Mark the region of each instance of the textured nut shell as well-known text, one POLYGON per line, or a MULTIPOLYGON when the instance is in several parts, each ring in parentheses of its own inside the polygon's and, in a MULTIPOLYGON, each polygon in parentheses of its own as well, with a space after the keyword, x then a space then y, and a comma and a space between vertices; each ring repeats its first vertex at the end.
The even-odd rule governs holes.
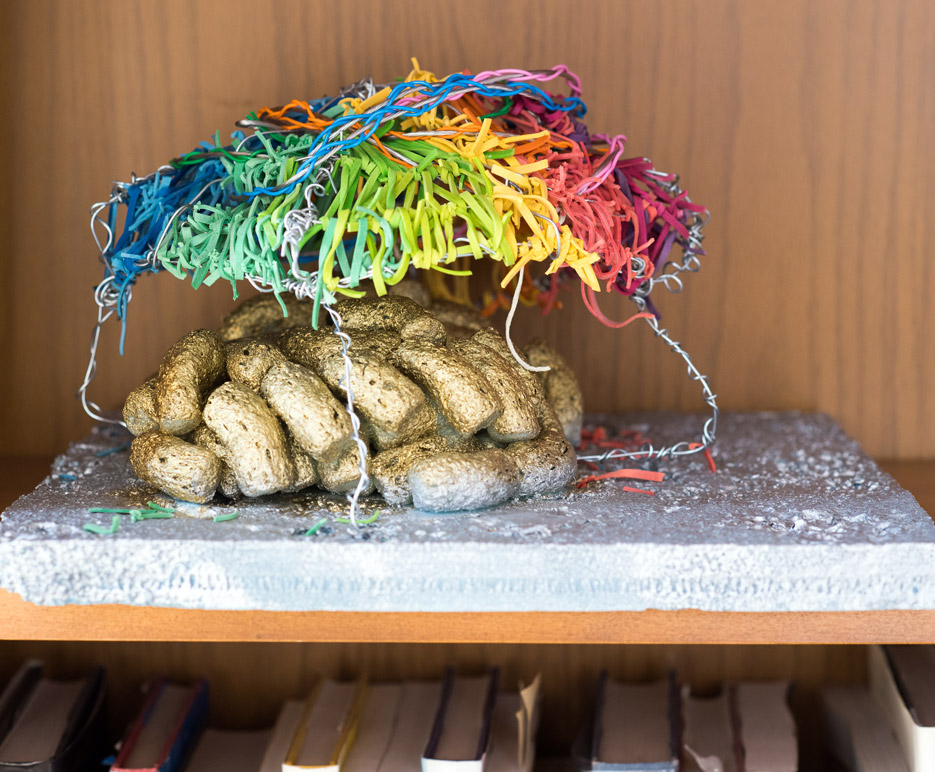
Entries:
POLYGON ((147 432, 158 430, 159 426, 155 403, 155 377, 152 377, 129 393, 123 408, 123 419, 128 429, 135 437, 147 432))
MULTIPOLYGON (((354 392, 355 406, 373 425, 390 434, 399 434, 425 403, 425 396, 420 388, 390 364, 372 353, 351 354, 351 386, 354 392)), ((339 353, 323 358, 317 370, 318 374, 332 390, 344 393, 345 361, 339 353)))
POLYGON ((449 422, 461 435, 470 435, 487 426, 499 416, 502 406, 489 382, 462 357, 453 351, 417 341, 404 341, 394 355, 394 363, 404 372, 425 388, 449 422))
POLYGON ((547 399, 555 409, 557 415, 563 426, 566 437, 575 445, 580 444, 583 415, 583 398, 575 375, 565 360, 553 348, 543 341, 536 340, 525 347, 523 351, 529 363, 535 366, 549 366, 551 371, 540 373, 547 399))
POLYGON ((476 370, 482 374, 493 389, 502 407, 501 413, 487 428, 487 433, 496 441, 506 443, 532 439, 539 435, 540 426, 536 416, 536 407, 525 387, 524 382, 515 372, 513 367, 492 349, 478 342, 469 340, 457 344, 455 348, 476 370))
POLYGON ((234 473, 229 463, 231 456, 230 452, 220 441, 214 431, 209 428, 206 424, 202 423, 191 435, 191 442, 210 451, 220 460, 221 468, 218 486, 218 490, 226 497, 230 499, 240 499, 242 495, 234 473))
POLYGON ((479 331, 472 336, 470 340, 484 345, 490 348, 500 355, 512 368, 517 377, 524 383, 528 394, 538 411, 540 403, 547 402, 543 384, 534 373, 522 367, 513 356, 505 339, 496 331, 492 329, 485 329, 479 331))
POLYGON ((405 505, 411 503, 412 496, 408 478, 410 467, 417 461, 434 455, 447 448, 447 443, 443 438, 437 436, 426 438, 376 454, 372 459, 371 472, 376 488, 390 505, 405 505))
POLYGON ((395 434, 384 431, 364 418, 363 422, 370 437, 370 444, 376 451, 382 451, 403 446, 417 440, 438 432, 439 426, 439 414, 437 409, 429 400, 427 400, 403 426, 400 432, 395 434))
POLYGON ((519 489, 521 474, 511 457, 502 450, 491 449, 473 453, 445 452, 414 462, 410 468, 409 479, 414 506, 419 510, 440 512, 479 509, 497 505, 513 497, 519 489))
POLYGON ((248 338, 228 343, 226 350, 226 367, 228 375, 232 381, 244 384, 253 390, 259 392, 262 379, 271 367, 286 361, 285 355, 271 342, 256 338, 248 338))
POLYGON ((226 369, 226 353, 224 343, 216 333, 210 330, 195 330, 185 335, 170 348, 160 366, 155 385, 155 403, 162 433, 181 436, 192 431, 201 423, 201 413, 205 393, 224 376, 226 369))
POLYGON ((522 474, 522 478, 518 495, 527 496, 561 489, 574 479, 577 469, 577 455, 562 430, 558 428, 543 431, 538 438, 508 445, 505 450, 515 461, 522 474))
MULTIPOLYGON (((354 490, 360 478, 359 467, 359 449, 355 443, 335 460, 319 463, 318 467, 322 486, 331 492, 340 493, 346 493, 354 490)), ((361 491, 365 495, 373 491, 373 480, 371 475, 368 485, 361 491)), ((366 467, 369 477, 370 473, 370 459, 368 454, 366 467)))
POLYGON ((131 445, 130 462, 137 475, 143 480, 153 485, 174 498, 195 503, 206 503, 212 499, 218 486, 221 466, 218 458, 211 452, 174 436, 161 434, 157 432, 147 432, 136 438, 131 445))
MULTIPOLYGON (((278 342, 281 349, 288 359, 317 371, 324 358, 342 353, 342 340, 331 331, 322 331, 304 327, 285 331, 279 337, 278 342)), ((383 359, 388 358, 401 342, 399 335, 391 331, 347 331, 351 339, 350 352, 355 354, 362 353, 372 353, 383 359)))
POLYGON ((352 330, 394 330, 404 339, 425 341, 439 345, 443 345, 447 339, 444 325, 417 303, 408 297, 396 295, 390 295, 374 299, 347 299, 336 304, 336 310, 341 315, 343 329, 352 330))
POLYGON ((319 479, 317 464, 311 455, 304 451, 292 436, 287 436, 287 446, 295 471, 295 481, 291 486, 284 488, 284 492, 297 492, 316 484, 319 479))
POLYGON ((288 292, 279 296, 287 308, 288 316, 284 316, 279 302, 273 294, 262 294, 248 299, 239 305, 223 320, 219 330, 220 336, 226 341, 272 333, 291 327, 300 326, 309 326, 313 324, 313 304, 307 301, 300 301, 288 292))
POLYGON ((263 400, 246 386, 229 381, 216 389, 207 400, 204 411, 204 420, 231 453, 230 464, 236 476, 240 489, 245 496, 255 497, 279 491, 294 484, 295 472, 286 445, 286 440, 279 421, 263 400))
POLYGON ((427 288, 419 280, 406 278, 387 288, 390 295, 408 297, 423 307, 428 308, 432 303, 430 295, 427 288))
POLYGON ((433 302, 429 308, 430 313, 436 317, 449 331, 455 330, 459 337, 468 337, 474 332, 492 327, 491 322, 471 306, 442 300, 438 300, 433 302), (461 331, 469 331, 465 336, 461 331))
POLYGON ((335 458, 350 445, 353 429, 346 408, 334 396, 326 384, 310 370, 294 362, 283 362, 272 367, 262 380, 261 391, 273 412, 282 419, 300 447, 316 459, 335 458))

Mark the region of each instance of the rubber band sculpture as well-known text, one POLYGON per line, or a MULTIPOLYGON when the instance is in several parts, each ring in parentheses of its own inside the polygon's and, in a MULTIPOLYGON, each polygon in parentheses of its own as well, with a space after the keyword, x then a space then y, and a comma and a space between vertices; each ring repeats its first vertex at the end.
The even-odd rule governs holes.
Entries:
MULTIPOLYGON (((563 285, 575 284, 588 310, 603 324, 617 328, 640 318, 684 361, 713 412, 696 442, 605 453, 592 459, 682 455, 706 451, 715 438, 716 398, 686 352, 662 327, 649 295, 656 285, 680 291, 682 274, 698 270, 707 211, 688 197, 674 175, 661 173, 646 158, 623 158, 625 137, 590 134, 582 121, 586 111, 578 78, 563 65, 539 72, 513 69, 438 77, 415 66, 404 80, 380 87, 367 78, 333 96, 257 110, 240 121, 229 145, 217 136, 148 175, 116 184, 109 199, 92 207, 92 224, 106 274, 94 293, 99 310, 88 371, 79 393, 86 411, 98 420, 107 420, 87 397, 101 325, 115 314, 125 329, 133 289, 140 275, 165 271, 198 287, 228 281, 236 298, 243 281, 278 298, 284 316, 289 295, 312 302, 311 325, 340 327, 333 310, 338 299, 363 297, 368 288, 379 297, 407 276, 420 275, 433 297, 470 303, 468 277, 479 269, 490 271, 491 285, 479 304, 487 315, 501 307, 515 309, 518 301, 551 311, 563 285), (628 296, 636 305, 635 316, 612 322, 597 305, 599 292, 628 296), (542 84, 564 79, 567 96, 547 91, 542 84)), ((510 351, 527 370, 508 337, 510 351)))

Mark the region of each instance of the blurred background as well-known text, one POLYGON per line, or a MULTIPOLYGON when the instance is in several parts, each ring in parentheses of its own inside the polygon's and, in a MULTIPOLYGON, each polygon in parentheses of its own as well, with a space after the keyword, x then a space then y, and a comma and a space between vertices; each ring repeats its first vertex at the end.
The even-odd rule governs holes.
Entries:
MULTIPOLYGON (((790 408, 827 411, 877 457, 935 457, 935 268, 931 257, 935 184, 935 5, 927 0, 881 3, 868 0, 766 3, 723 0, 668 2, 476 0, 457 4, 434 0, 313 2, 258 0, 59 2, 32 0, 0 6, 5 186, 0 189, 0 427, 0 455, 52 455, 91 428, 74 395, 84 373, 95 314, 91 291, 103 276, 88 226, 90 204, 108 197, 112 182, 147 173, 219 130, 224 137, 250 109, 320 96, 367 75, 384 82, 407 74, 412 56, 433 72, 566 64, 581 76, 591 131, 627 134, 627 156, 649 156, 661 170, 677 172, 692 198, 711 209, 704 264, 679 296, 654 293, 665 327, 686 346, 728 410, 790 408)), ((582 381, 587 411, 705 408, 678 360, 641 324, 613 332, 592 319, 576 294, 566 293, 561 310, 543 318, 536 309, 523 309, 516 339, 542 334, 566 355, 582 381)), ((155 370, 167 346, 191 328, 216 325, 233 304, 229 286, 193 290, 167 274, 140 280, 130 307, 126 355, 117 355, 119 327, 113 322, 101 341, 99 373, 89 394, 104 407, 119 408, 127 392, 155 370)), ((603 296, 602 310, 620 320, 635 310, 623 297, 603 296)))

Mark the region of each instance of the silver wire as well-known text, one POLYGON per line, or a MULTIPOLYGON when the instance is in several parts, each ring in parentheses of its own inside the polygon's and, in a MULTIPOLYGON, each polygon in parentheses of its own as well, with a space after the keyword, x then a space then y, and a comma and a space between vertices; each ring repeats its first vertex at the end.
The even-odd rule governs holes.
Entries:
MULTIPOLYGON (((115 314, 122 295, 114 286, 115 277, 107 258, 114 245, 114 233, 108 222, 101 215, 112 206, 125 200, 129 187, 134 184, 151 179, 167 170, 172 170, 171 166, 164 165, 142 179, 132 174, 130 183, 114 182, 111 195, 107 201, 95 203, 91 207, 90 229, 99 251, 99 259, 105 266, 105 277, 94 291, 94 301, 98 308, 97 318, 92 333, 88 364, 84 378, 76 394, 85 413, 97 422, 126 426, 125 422, 105 417, 99 405, 88 398, 87 391, 98 370, 97 359, 102 327, 115 314), (98 226, 103 228, 106 235, 103 245, 97 231, 98 226)), ((135 262, 138 267, 156 266, 157 253, 176 218, 184 211, 192 207, 209 188, 223 179, 219 178, 207 183, 188 203, 177 208, 164 227, 156 244, 135 262)), ((126 287, 127 306, 132 299, 133 286, 126 287)))
MULTIPOLYGON (((680 356, 686 365, 690 379, 700 383, 704 401, 711 409, 711 415, 705 422, 702 429, 702 440, 699 444, 683 441, 656 449, 651 443, 634 452, 621 449, 612 449, 602 454, 588 455, 578 454, 578 460, 598 463, 609 460, 662 458, 684 456, 704 452, 712 446, 716 439, 717 418, 719 413, 716 394, 712 391, 707 377, 698 370, 691 357, 678 341, 674 340, 665 328, 661 327, 654 315, 644 319, 653 331, 656 337, 666 343, 670 350, 680 356)), ((634 295, 632 299, 642 313, 647 310, 645 299, 634 295)))
POLYGON ((351 421, 353 438, 358 450, 359 457, 358 462, 359 478, 355 489, 347 494, 347 498, 349 505, 349 516, 353 527, 360 527, 357 522, 357 517, 359 513, 359 499, 363 491, 369 484, 370 480, 367 469, 368 453, 367 445, 360 436, 360 420, 354 408, 354 394, 352 386, 352 364, 349 354, 349 349, 353 343, 350 336, 341 329, 342 320, 340 314, 330 305, 325 306, 334 326, 334 334, 341 340, 341 354, 344 361, 345 374, 339 383, 344 382, 346 394, 346 408, 351 421))

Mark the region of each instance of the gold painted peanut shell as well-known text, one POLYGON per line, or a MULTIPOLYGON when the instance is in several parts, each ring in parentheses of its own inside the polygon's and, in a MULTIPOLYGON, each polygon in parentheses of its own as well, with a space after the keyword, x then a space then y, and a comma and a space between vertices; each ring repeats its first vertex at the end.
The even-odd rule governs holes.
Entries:
MULTIPOLYGON (((359 467, 360 455, 358 445, 354 443, 335 459, 319 463, 318 468, 322 486, 329 491, 336 493, 347 493, 355 489, 360 479, 360 472, 359 467)), ((372 492, 374 484, 369 472, 370 464, 369 454, 365 464, 369 479, 369 482, 362 492, 365 495, 372 492)))
POLYGON ((280 299, 285 306, 287 315, 283 314, 283 309, 275 295, 266 293, 248 299, 241 303, 223 320, 218 332, 223 340, 227 341, 273 333, 290 327, 301 326, 309 326, 313 324, 313 304, 307 301, 301 301, 290 293, 280 294, 280 299))
POLYGON ((230 463, 241 491, 245 496, 254 497, 276 492, 292 485, 295 479, 295 472, 288 450, 285 436, 279 421, 261 397, 242 384, 227 382, 215 390, 208 399, 204 411, 204 420, 231 454, 230 463))
POLYGON ((231 380, 245 385, 255 392, 259 392, 262 380, 271 367, 286 361, 286 357, 274 344, 269 341, 257 338, 246 338, 240 340, 229 342, 226 348, 226 369, 231 380))
POLYGON ((229 463, 231 455, 229 450, 221 443, 214 431, 203 423, 191 434, 190 439, 193 443, 210 451, 219 459, 221 466, 218 489, 224 496, 230 499, 240 499, 242 495, 234 473, 229 463))
POLYGON ((424 438, 408 444, 378 453, 372 458, 371 471, 376 489, 390 505, 407 505, 413 501, 409 482, 409 471, 413 463, 424 458, 427 458, 447 448, 447 442, 440 436, 424 438))
POLYGON ((424 341, 443 346, 447 337, 443 324, 425 309, 412 299, 398 295, 390 295, 374 299, 353 298, 340 301, 335 307, 341 318, 342 330, 391 330, 399 334, 403 339, 424 341))
MULTIPOLYGON (((351 385, 354 395, 355 407, 369 422, 385 432, 392 434, 399 434, 425 403, 425 396, 420 388, 393 366, 374 354, 368 353, 352 354, 350 355, 351 365, 351 385)), ((344 394, 345 361, 342 355, 334 354, 323 358, 316 372, 332 390, 344 394)))
POLYGON ((262 380, 260 390, 273 412, 281 418, 300 447, 316 459, 330 459, 342 453, 351 443, 353 428, 345 406, 337 400, 325 383, 309 369, 293 362, 285 361, 270 368, 262 380))
POLYGON ((502 406, 491 384, 463 357, 451 350, 420 341, 403 341, 392 360, 397 367, 423 387, 437 404, 441 412, 457 432, 465 436, 473 434, 491 424, 500 414, 502 406))
POLYGON ((529 363, 535 366, 549 366, 551 370, 539 374, 548 400, 553 407, 564 428, 565 435, 574 446, 580 444, 583 415, 583 400, 579 385, 573 371, 561 355, 545 342, 537 339, 525 347, 523 351, 529 363))
POLYGON ((512 457, 522 474, 518 496, 529 496, 562 489, 574 479, 577 469, 577 455, 561 429, 545 429, 536 439, 509 444, 504 450, 512 457))
POLYGON ((177 437, 152 431, 140 435, 131 443, 130 462, 135 472, 142 480, 153 485, 176 499, 201 504, 209 502, 213 498, 218 485, 221 466, 219 459, 211 452, 177 437))
POLYGON ((536 414, 536 409, 522 379, 515 372, 512 366, 492 349, 476 341, 470 340, 457 343, 454 349, 463 357, 486 379, 493 389, 502 407, 500 414, 487 428, 487 432, 491 438, 499 442, 507 443, 531 439, 539 435, 540 427, 536 414))
POLYGON ((491 449, 472 453, 449 451, 416 461, 409 469, 409 480, 414 506, 419 510, 436 512, 480 509, 497 505, 513 497, 519 491, 521 474, 511 456, 502 450, 491 449))
POLYGON ((161 432, 181 436, 194 430, 201 422, 201 413, 205 395, 226 373, 226 353, 224 343, 216 333, 210 330, 201 329, 187 333, 169 349, 160 366, 154 389, 155 403, 161 432))
POLYGON ((129 431, 135 436, 159 429, 159 422, 156 410, 155 399, 155 388, 156 378, 152 377, 129 393, 123 408, 123 419, 129 431))

